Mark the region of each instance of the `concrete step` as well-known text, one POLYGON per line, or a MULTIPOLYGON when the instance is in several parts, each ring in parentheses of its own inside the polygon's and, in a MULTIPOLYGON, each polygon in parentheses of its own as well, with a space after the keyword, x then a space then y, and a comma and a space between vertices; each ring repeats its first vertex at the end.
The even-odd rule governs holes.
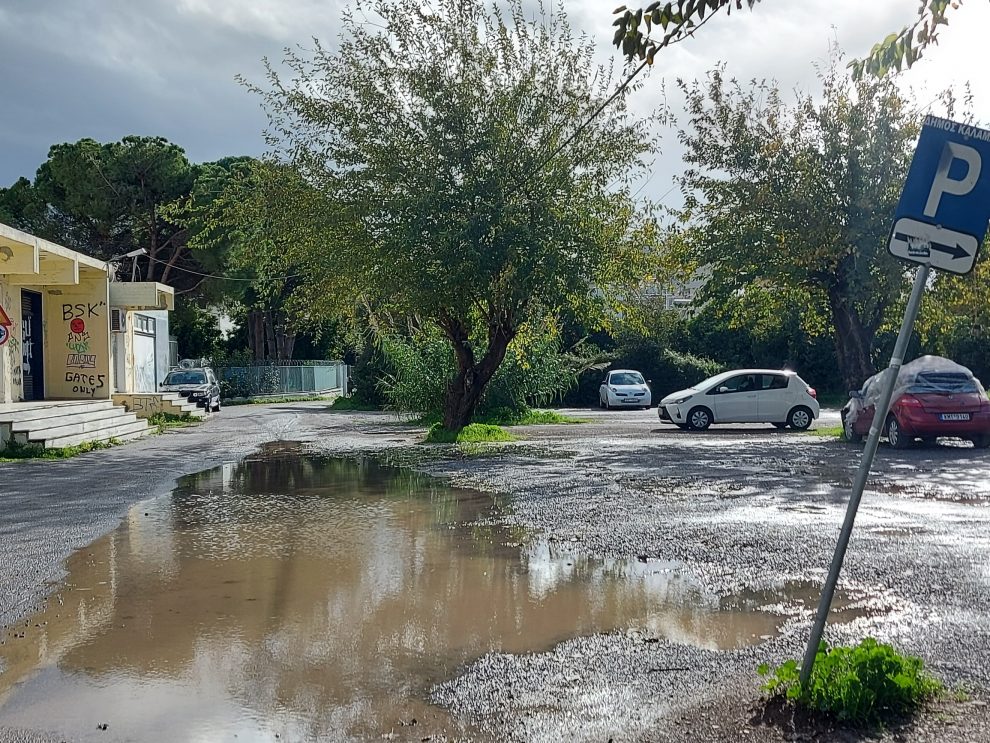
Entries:
POLYGON ((50 418, 59 418, 69 415, 83 414, 113 407, 112 400, 95 400, 93 401, 54 401, 50 403, 36 404, 26 404, 21 407, 16 404, 0 409, 0 424, 12 424, 30 421, 40 421, 50 418))
MULTIPOLYGON (((27 440, 31 442, 38 442, 61 438, 78 434, 85 434, 98 432, 108 427, 124 425, 135 422, 137 418, 136 414, 126 412, 122 406, 107 410, 105 415, 85 420, 77 420, 78 416, 67 416, 58 421, 59 425, 52 425, 41 427, 36 426, 27 431, 27 440)), ((15 439, 20 437, 15 435, 15 439)))
MULTIPOLYGON (((11 430, 16 433, 42 431, 74 425, 81 425, 91 423, 98 423, 105 420, 115 418, 123 412, 123 408, 112 406, 93 408, 79 408, 77 413, 75 408, 63 409, 62 415, 24 421, 18 421, 11 423, 11 430)), ((80 428, 80 432, 93 429, 89 428, 80 428)))
POLYGON ((103 442, 115 439, 122 441, 140 438, 151 433, 152 429, 148 425, 146 420, 139 419, 120 425, 113 425, 98 430, 85 433, 47 439, 43 443, 46 448, 58 448, 77 445, 87 442, 98 441, 103 442))

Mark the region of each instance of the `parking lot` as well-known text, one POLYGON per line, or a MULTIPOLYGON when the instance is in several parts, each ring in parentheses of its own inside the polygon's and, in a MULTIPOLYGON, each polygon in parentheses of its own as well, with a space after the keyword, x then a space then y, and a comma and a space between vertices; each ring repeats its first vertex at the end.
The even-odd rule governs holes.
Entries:
MULTIPOLYGON (((335 456, 370 456, 387 464, 418 469, 451 483, 494 493, 494 508, 478 516, 479 527, 492 528, 500 545, 524 550, 531 580, 548 587, 602 574, 640 582, 660 609, 612 631, 573 636, 540 630, 549 639, 523 653, 485 652, 433 687, 428 700, 484 739, 577 740, 786 740, 788 731, 755 718, 760 691, 755 669, 762 661, 779 662, 800 653, 839 528, 860 449, 813 430, 838 425, 838 412, 828 410, 807 434, 760 425, 715 426, 700 434, 660 424, 655 411, 564 410, 584 424, 517 427, 513 444, 467 447, 420 445, 424 431, 386 413, 330 413, 322 403, 239 408, 196 429, 58 463, 2 466, 9 476, 17 467, 4 515, 5 553, 12 579, 7 610, 16 611, 47 591, 44 580, 57 577, 58 561, 114 525, 113 516, 144 497, 168 493, 178 464, 185 473, 232 460, 269 440, 300 441, 308 450, 335 456), (74 482, 71 508, 55 507, 52 481, 74 482), (109 466, 126 460, 142 462, 143 489, 134 489, 132 470, 109 466), (102 502, 98 529, 87 517, 102 502), (195 442, 197 459, 186 456, 195 442)), ((984 702, 990 681, 990 483, 987 451, 943 441, 935 446, 895 451, 882 445, 851 541, 829 640, 851 642, 869 634, 921 655, 944 680, 967 688, 968 698, 902 732, 910 740, 983 740, 988 721, 984 702)), ((432 735, 421 714, 416 739, 432 735)))

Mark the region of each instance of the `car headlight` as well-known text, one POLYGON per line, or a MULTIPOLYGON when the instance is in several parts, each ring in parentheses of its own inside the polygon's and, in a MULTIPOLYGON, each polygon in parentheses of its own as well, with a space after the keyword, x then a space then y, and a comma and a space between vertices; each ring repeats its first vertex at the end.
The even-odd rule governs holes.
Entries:
POLYGON ((678 405, 682 404, 690 399, 691 399, 691 395, 679 398, 672 401, 672 404, 674 404, 678 405))

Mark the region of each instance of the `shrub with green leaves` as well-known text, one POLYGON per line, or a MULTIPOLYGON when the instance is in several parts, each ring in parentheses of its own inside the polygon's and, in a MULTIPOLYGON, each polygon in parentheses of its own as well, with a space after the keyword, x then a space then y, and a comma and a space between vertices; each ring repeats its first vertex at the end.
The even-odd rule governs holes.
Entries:
POLYGON ((768 664, 761 665, 757 672, 768 679, 762 687, 772 695, 780 695, 797 704, 825 713, 835 715, 839 720, 858 723, 875 723, 910 712, 942 690, 942 684, 925 671, 923 659, 898 653, 890 644, 883 644, 872 638, 866 638, 854 647, 830 647, 822 641, 807 687, 801 687, 799 663, 792 659, 771 670, 768 664))

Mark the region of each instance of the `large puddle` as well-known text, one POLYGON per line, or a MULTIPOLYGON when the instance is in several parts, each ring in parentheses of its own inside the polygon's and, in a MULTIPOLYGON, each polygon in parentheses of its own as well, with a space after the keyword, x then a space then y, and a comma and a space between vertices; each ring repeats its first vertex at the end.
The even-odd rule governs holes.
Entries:
POLYGON ((460 667, 490 651, 540 652, 571 636, 628 629, 708 648, 736 648, 772 637, 789 612, 801 611, 817 592, 805 586, 719 600, 704 594, 686 571, 673 563, 589 559, 577 544, 542 541, 499 527, 479 525, 498 505, 489 494, 444 487, 426 477, 365 462, 300 457, 289 453, 226 466, 187 478, 172 496, 136 505, 120 528, 69 558, 68 576, 41 613, 5 630, 0 652, 0 725, 57 731, 73 740, 240 741, 364 738, 415 732, 415 740, 437 733, 460 734, 466 731, 428 700, 432 685, 456 676, 460 667))

